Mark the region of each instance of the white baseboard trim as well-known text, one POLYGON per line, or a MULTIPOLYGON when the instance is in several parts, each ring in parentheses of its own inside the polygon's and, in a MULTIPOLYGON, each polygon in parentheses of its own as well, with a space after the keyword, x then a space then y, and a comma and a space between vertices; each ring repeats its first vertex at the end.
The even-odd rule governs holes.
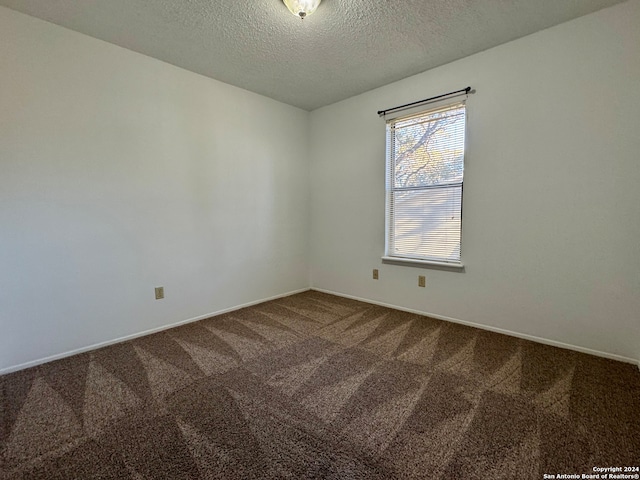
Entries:
POLYGON ((82 353, 98 349, 107 346, 127 341, 144 336, 156 333, 187 324, 244 308, 269 301, 307 291, 310 288, 304 288, 285 293, 220 310, 155 328, 99 343, 58 354, 53 355, 6 368, 0 370, 0 375, 7 374, 46 363, 82 353))
POLYGON ((619 355, 600 351, 535 336, 512 331, 500 328, 476 323, 436 314, 417 310, 346 294, 316 287, 312 287, 311 290, 360 301, 386 307, 430 317, 441 320, 460 324, 514 337, 532 341, 538 343, 570 350, 618 361, 634 364, 640 369, 640 360, 619 355))

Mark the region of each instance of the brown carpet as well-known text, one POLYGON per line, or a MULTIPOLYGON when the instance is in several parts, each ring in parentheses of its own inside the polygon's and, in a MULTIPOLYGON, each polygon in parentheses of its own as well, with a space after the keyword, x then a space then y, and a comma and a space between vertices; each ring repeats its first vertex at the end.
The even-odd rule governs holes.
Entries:
POLYGON ((593 466, 627 466, 640 464, 640 372, 633 366, 316 292, 306 292, 1 377, 0 477, 10 479, 321 479, 541 479, 544 473, 592 473, 593 466))

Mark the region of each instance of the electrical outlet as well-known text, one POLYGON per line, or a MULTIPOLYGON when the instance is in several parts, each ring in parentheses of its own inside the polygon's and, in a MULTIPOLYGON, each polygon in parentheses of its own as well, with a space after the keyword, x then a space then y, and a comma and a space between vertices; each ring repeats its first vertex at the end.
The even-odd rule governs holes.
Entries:
POLYGON ((164 297, 164 287, 155 287, 155 296, 156 300, 165 298, 164 297))
POLYGON ((418 278, 418 286, 421 287, 425 287, 426 285, 426 280, 425 276, 421 275, 418 278))
POLYGON ((374 280, 378 280, 379 278, 379 273, 378 269, 373 269, 373 278, 374 280))

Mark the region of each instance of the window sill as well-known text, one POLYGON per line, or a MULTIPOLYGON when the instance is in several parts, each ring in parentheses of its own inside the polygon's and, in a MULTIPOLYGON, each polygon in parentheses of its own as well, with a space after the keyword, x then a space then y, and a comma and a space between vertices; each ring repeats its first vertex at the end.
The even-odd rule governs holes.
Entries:
POLYGON ((399 257, 383 256, 382 259, 383 263, 400 264, 419 267, 430 268, 435 268, 451 270, 464 270, 464 264, 460 263, 456 264, 452 263, 441 262, 435 261, 414 259, 408 258, 399 257))

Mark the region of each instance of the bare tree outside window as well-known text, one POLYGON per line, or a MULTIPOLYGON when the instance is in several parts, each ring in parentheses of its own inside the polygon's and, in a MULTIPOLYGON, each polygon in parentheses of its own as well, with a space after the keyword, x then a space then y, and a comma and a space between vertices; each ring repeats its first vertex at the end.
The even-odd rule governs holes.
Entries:
POLYGON ((461 236, 462 189, 464 167, 465 105, 459 103, 391 121, 387 127, 388 164, 387 169, 387 255, 391 256, 460 264, 461 236))

